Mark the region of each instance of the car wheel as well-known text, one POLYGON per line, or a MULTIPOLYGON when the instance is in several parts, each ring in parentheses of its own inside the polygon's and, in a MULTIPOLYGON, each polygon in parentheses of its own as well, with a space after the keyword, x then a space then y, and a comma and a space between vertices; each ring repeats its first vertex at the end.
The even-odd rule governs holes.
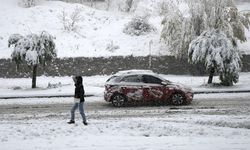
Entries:
POLYGON ((112 98, 112 102, 113 106, 117 107, 121 107, 125 105, 126 99, 126 97, 121 94, 115 94, 112 98))
POLYGON ((185 102, 185 100, 182 94, 178 93, 176 93, 172 95, 171 101, 173 105, 183 105, 185 102))

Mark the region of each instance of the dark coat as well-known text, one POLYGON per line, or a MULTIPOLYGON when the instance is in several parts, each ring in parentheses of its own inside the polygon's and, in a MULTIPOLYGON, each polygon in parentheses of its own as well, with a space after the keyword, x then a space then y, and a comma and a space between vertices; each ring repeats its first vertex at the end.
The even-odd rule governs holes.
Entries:
POLYGON ((74 98, 80 98, 80 102, 84 102, 85 101, 84 96, 85 93, 84 88, 82 84, 82 77, 80 76, 76 76, 75 79, 76 79, 75 84, 75 91, 74 98))

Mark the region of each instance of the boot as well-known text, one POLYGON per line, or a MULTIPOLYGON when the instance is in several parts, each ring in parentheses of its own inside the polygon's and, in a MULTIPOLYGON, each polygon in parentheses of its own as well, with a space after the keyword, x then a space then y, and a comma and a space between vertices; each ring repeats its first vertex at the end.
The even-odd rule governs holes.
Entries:
POLYGON ((76 122, 73 120, 68 121, 70 122, 66 122, 69 124, 74 124, 76 122))
POLYGON ((85 120, 83 123, 84 125, 88 125, 88 124, 85 120))

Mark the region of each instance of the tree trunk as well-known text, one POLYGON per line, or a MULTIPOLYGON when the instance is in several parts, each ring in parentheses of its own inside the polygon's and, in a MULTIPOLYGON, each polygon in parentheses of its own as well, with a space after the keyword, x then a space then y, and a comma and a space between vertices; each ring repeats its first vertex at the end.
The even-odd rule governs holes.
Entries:
POLYGON ((32 88, 36 88, 36 83, 37 69, 37 65, 34 65, 33 68, 32 81, 32 88))
POLYGON ((215 71, 215 68, 213 66, 210 70, 209 79, 208 80, 208 84, 211 84, 212 82, 215 71))
POLYGON ((94 4, 93 0, 91 0, 91 7, 93 7, 93 2, 94 4))

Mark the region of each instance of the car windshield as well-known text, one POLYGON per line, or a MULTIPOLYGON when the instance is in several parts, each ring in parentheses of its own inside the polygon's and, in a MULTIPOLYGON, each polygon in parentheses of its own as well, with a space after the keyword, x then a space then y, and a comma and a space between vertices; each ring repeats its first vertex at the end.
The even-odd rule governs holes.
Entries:
POLYGON ((113 76, 109 78, 106 82, 119 82, 121 79, 121 77, 117 76, 113 76))

